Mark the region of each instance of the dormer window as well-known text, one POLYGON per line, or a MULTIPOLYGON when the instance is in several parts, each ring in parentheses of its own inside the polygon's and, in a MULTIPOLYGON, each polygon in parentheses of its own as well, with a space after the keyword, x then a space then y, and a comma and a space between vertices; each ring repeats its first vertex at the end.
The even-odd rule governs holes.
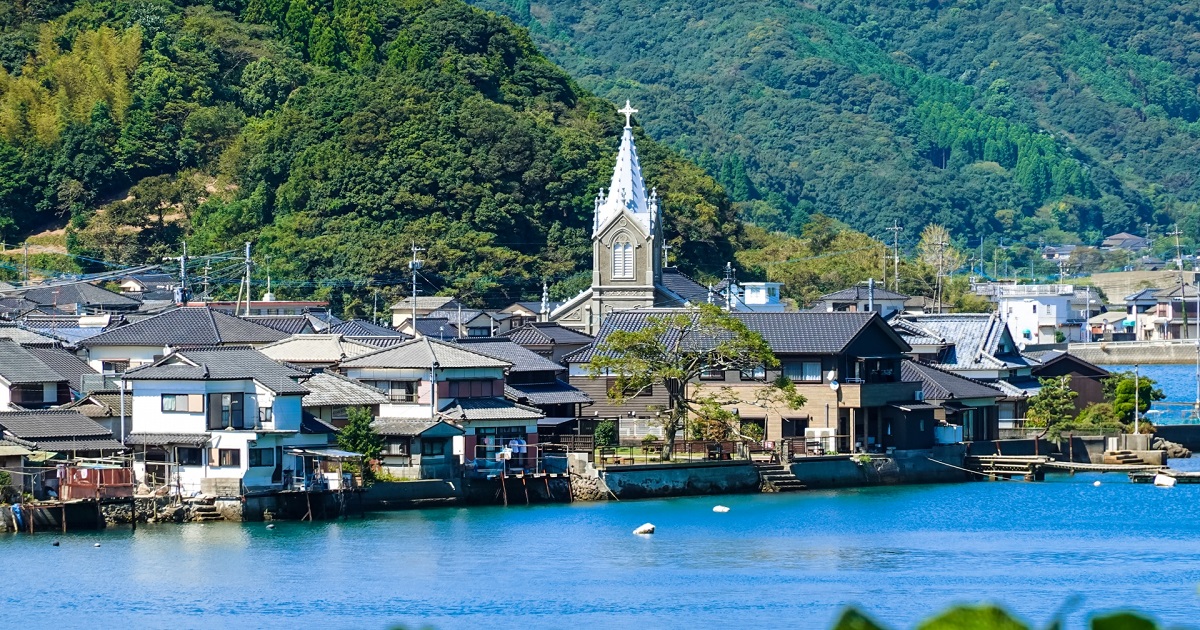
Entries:
POLYGON ((632 279, 634 276, 634 249, 632 244, 628 241, 618 241, 613 244, 612 255, 613 277, 619 279, 632 279))

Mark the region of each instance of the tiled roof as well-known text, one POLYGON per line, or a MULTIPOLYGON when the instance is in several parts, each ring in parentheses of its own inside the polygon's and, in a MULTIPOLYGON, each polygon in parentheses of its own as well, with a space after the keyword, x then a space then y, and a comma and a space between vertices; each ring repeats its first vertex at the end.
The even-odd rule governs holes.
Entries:
POLYGON ((508 332, 504 335, 516 343, 526 346, 533 345, 553 345, 557 344, 576 345, 584 345, 593 342, 593 337, 560 325, 556 323, 538 322, 528 324, 508 332))
POLYGON ((309 394, 305 395, 302 403, 304 407, 335 406, 354 406, 359 405, 368 406, 388 403, 388 397, 379 390, 355 380, 330 372, 316 373, 305 382, 304 386, 309 390, 309 394))
MULTIPOLYGON (((73 410, 91 418, 103 418, 120 417, 120 396, 118 390, 93 392, 78 400, 63 406, 60 408, 73 410)), ((125 412, 128 417, 132 414, 132 395, 128 393, 125 396, 125 412)))
POLYGON ((854 302, 870 300, 870 294, 873 292, 875 300, 908 300, 910 296, 905 295, 890 291, 877 286, 872 289, 867 285, 863 284, 859 284, 852 287, 824 295, 818 299, 828 302, 836 301, 841 302, 854 301, 854 302))
POLYGON ((14 341, 20 344, 56 344, 60 341, 54 337, 48 335, 31 329, 21 324, 9 322, 0 322, 0 339, 6 338, 14 341))
POLYGON ((406 335, 404 336, 345 336, 347 340, 364 344, 371 346, 376 349, 390 347, 401 344, 412 338, 406 335))
POLYGON ((323 434, 327 435, 337 433, 338 429, 331 424, 309 413, 303 413, 301 419, 300 434, 313 434, 318 435, 323 434))
MULTIPOLYGON (((861 332, 875 321, 882 322, 875 313, 859 312, 787 312, 783 313, 734 313, 749 329, 762 335, 774 353, 840 354, 861 332)), ((897 338, 900 346, 905 343, 897 338)))
POLYGON ((386 436, 414 437, 435 426, 441 422, 430 419, 406 418, 381 418, 374 419, 372 425, 378 434, 386 436))
POLYGON ((182 307, 138 322, 112 329, 83 341, 80 345, 84 347, 122 345, 145 346, 203 346, 246 343, 268 343, 282 339, 288 335, 284 332, 205 307, 182 307))
POLYGON ((578 389, 560 380, 556 380, 555 384, 528 384, 506 385, 505 390, 505 396, 511 400, 532 405, 581 404, 591 403, 592 399, 578 389))
POLYGON ((536 420, 545 416, 541 411, 533 407, 516 403, 500 398, 457 398, 446 400, 441 409, 441 414, 460 421, 509 420, 536 420))
POLYGON ((286 333, 292 335, 310 333, 314 331, 312 324, 306 315, 272 315, 268 316, 258 315, 246 317, 246 320, 266 326, 286 333))
POLYGON ((339 334, 308 334, 293 336, 263 347, 258 350, 275 361, 298 363, 335 363, 353 357, 374 352, 379 348, 364 343, 348 340, 339 334))
POLYGON ((48 410, 44 411, 12 411, 0 412, 0 426, 16 437, 40 444, 43 440, 90 439, 112 438, 111 432, 92 420, 75 411, 65 410, 48 410))
POLYGON ((938 345, 946 343, 945 339, 932 331, 912 322, 898 318, 893 318, 889 323, 897 333, 911 345, 938 345))
POLYGON ((420 335, 429 337, 451 339, 457 336, 456 328, 450 324, 448 319, 443 317, 436 318, 422 317, 418 317, 415 323, 416 332, 420 335))
POLYGON ((140 305, 140 301, 107 290, 84 282, 48 287, 40 287, 32 288, 23 292, 22 296, 28 300, 45 305, 67 305, 80 304, 86 307, 101 308, 135 309, 140 305))
POLYGON ((384 348, 373 353, 353 358, 342 363, 343 368, 413 368, 428 369, 435 361, 443 368, 501 367, 506 368, 512 364, 467 349, 454 343, 444 342, 426 337, 421 337, 389 348, 384 348))
POLYGON ((125 446, 112 438, 97 437, 99 438, 79 438, 45 439, 36 441, 37 447, 41 450, 59 453, 81 451, 117 451, 126 450, 125 446))
POLYGON ((205 433, 194 434, 190 433, 130 433, 126 439, 126 444, 133 446, 169 446, 173 445, 199 447, 207 443, 209 435, 205 433))
POLYGON ((893 321, 906 321, 914 324, 953 345, 939 358, 939 364, 955 369, 990 369, 1028 365, 1027 361, 1013 348, 1011 352, 1002 352, 1002 340, 1007 333, 1007 326, 995 313, 979 314, 947 314, 907 315, 893 321))
MULTIPOLYGON (((542 305, 540 301, 520 301, 514 303, 505 309, 505 311, 519 309, 532 314, 540 314, 542 311, 542 305)), ((547 313, 551 312, 565 302, 559 301, 549 301, 547 304, 547 313)))
POLYGON ((907 360, 902 363, 902 380, 906 382, 921 382, 924 395, 927 400, 939 400, 981 398, 994 398, 1003 396, 1003 391, 979 381, 963 377, 928 365, 907 360))
POLYGON ((707 287, 697 282, 675 267, 666 267, 662 269, 661 283, 664 288, 694 305, 707 303, 709 298, 709 291, 707 287))
MULTIPOLYGON (((415 299, 417 308, 422 310, 443 308, 447 305, 455 302, 454 298, 441 296, 417 296, 415 299)), ((410 296, 403 299, 391 307, 392 311, 411 309, 413 305, 414 298, 410 296)))
POLYGON ((126 380, 233 380, 252 379, 278 394, 306 394, 309 390, 297 383, 296 379, 309 377, 309 373, 291 368, 276 362, 255 349, 234 347, 212 347, 180 350, 150 365, 136 368, 125 373, 126 380))
POLYGON ((358 319, 354 319, 339 323, 328 328, 325 332, 329 334, 339 334, 348 337, 370 336, 371 337, 398 337, 407 338, 408 335, 396 330, 375 324, 368 321, 358 319))
POLYGON ((1161 290, 1157 288, 1152 287, 1142 289, 1124 298, 1124 301, 1128 302, 1137 301, 1152 301, 1156 299, 1156 294, 1161 290))
POLYGON ((26 346, 25 349, 53 371, 69 381, 71 388, 77 392, 84 392, 83 380, 85 375, 94 375, 99 374, 91 366, 76 355, 58 347, 46 347, 26 346))
POLYGON ((456 340, 459 344, 471 350, 512 364, 508 371, 513 373, 543 371, 555 372, 564 371, 564 367, 547 359, 504 337, 484 337, 480 338, 467 338, 456 340))
MULTIPOLYGON (((640 330, 648 325, 650 318, 676 314, 694 316, 694 311, 689 309, 641 309, 628 311, 617 311, 610 313, 603 319, 599 333, 592 343, 577 350, 564 357, 564 361, 568 363, 589 363, 598 352, 598 348, 602 347, 608 336, 617 330, 630 331, 640 330)), ((663 340, 664 344, 672 347, 679 341, 678 334, 674 334, 672 338, 663 340)))
POLYGON ((43 362, 27 349, 8 339, 0 339, 0 377, 13 384, 36 384, 50 382, 69 381, 68 377, 61 375, 43 362))
POLYGON ((464 325, 481 316, 486 314, 484 311, 476 309, 439 309, 428 314, 427 318, 432 319, 445 319, 451 324, 460 324, 464 325))

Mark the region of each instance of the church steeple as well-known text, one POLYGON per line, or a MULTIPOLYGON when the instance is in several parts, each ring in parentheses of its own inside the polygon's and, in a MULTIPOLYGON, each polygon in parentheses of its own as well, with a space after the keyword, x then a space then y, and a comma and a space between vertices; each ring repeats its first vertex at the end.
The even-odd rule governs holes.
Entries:
POLYGON ((618 111, 626 116, 626 124, 624 128, 611 182, 606 197, 602 188, 596 200, 594 231, 598 232, 611 220, 625 210, 631 212, 648 234, 652 234, 655 227, 657 210, 655 200, 648 201, 632 132, 631 115, 637 112, 627 99, 625 107, 618 111))

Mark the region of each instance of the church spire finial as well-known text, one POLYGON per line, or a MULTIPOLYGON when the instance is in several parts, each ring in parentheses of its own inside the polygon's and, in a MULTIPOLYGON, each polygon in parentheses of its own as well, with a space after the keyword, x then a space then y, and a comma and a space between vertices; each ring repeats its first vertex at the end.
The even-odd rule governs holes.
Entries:
POLYGON ((618 111, 618 113, 624 114, 626 118, 626 122, 625 127, 627 129, 631 128, 631 116, 639 111, 639 110, 632 108, 630 101, 629 102, 628 98, 624 108, 618 111))

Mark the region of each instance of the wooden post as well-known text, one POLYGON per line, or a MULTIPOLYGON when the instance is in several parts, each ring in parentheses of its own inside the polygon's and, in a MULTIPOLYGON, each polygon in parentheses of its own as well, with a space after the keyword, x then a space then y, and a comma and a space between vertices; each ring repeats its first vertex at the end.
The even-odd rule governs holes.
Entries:
POLYGON ((60 502, 61 512, 61 529, 62 533, 67 533, 67 522, 65 502, 60 502))
POLYGON ((523 474, 521 478, 525 497, 526 501, 526 505, 530 505, 530 500, 528 490, 526 477, 523 474))

